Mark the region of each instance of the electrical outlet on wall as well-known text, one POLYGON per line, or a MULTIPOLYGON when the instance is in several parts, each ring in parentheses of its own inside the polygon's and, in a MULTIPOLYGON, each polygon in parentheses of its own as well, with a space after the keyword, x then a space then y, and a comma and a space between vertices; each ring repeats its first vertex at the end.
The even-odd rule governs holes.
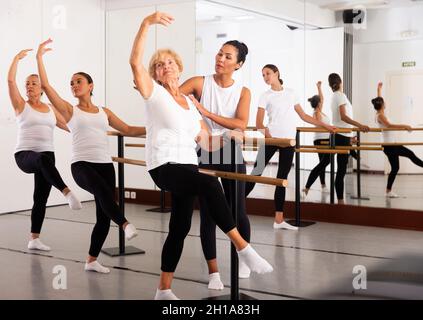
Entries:
POLYGON ((129 191, 125 191, 125 198, 129 199, 130 197, 131 196, 129 191))
POLYGON ((131 192, 131 199, 136 199, 136 192, 131 192))

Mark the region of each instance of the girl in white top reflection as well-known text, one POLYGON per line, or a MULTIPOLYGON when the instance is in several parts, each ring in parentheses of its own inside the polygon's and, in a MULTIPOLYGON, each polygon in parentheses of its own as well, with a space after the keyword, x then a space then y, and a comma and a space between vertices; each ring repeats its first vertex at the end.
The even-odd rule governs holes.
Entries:
MULTIPOLYGON (((405 157, 409 159, 418 166, 423 167, 423 161, 416 156, 414 152, 402 145, 381 145, 384 147, 383 151, 387 157, 391 166, 391 172, 389 173, 386 190, 386 197, 391 198, 398 198, 399 196, 391 190, 400 166, 399 157, 405 157)), ((377 126, 381 128, 390 128, 411 130, 410 125, 400 124, 394 124, 389 121, 385 113, 386 106, 382 94, 383 83, 379 82, 377 90, 377 97, 372 100, 372 103, 376 111, 375 121, 377 126)), ((395 140, 391 131, 382 132, 383 143, 395 143, 395 140)))
MULTIPOLYGON (((263 78, 266 84, 270 86, 269 90, 262 94, 259 103, 257 114, 256 123, 257 129, 263 131, 266 138, 296 139, 296 126, 298 122, 298 117, 304 121, 313 125, 325 128, 332 133, 336 128, 327 123, 321 121, 306 114, 300 104, 299 99, 293 90, 284 87, 279 70, 275 65, 269 64, 263 67, 262 72, 263 78), (269 122, 267 128, 264 124, 264 118, 266 111, 269 117, 269 122)), ((280 147, 267 145, 260 148, 251 176, 252 175, 260 176, 271 159, 278 150, 279 156, 277 178, 282 179, 287 179, 291 168, 293 159, 295 152, 295 147, 280 147)), ((274 196, 275 212, 274 229, 279 229, 298 230, 298 227, 290 225, 284 221, 284 209, 286 188, 282 187, 276 187, 274 196)), ((246 196, 252 191, 255 185, 254 183, 247 183, 246 196)))

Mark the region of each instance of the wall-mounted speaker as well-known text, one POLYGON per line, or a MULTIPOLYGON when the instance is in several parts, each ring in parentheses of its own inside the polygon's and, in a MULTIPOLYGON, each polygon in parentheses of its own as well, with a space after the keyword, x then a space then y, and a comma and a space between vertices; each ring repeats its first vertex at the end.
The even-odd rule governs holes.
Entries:
POLYGON ((365 19, 365 15, 366 13, 364 10, 360 9, 349 9, 343 11, 343 22, 346 24, 360 24, 364 23, 365 19))

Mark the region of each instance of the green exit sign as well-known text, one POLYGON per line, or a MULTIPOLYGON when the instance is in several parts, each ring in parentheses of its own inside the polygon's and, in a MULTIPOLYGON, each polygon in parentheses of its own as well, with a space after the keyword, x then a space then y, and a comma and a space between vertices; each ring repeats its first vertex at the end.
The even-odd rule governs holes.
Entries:
POLYGON ((404 62, 402 63, 402 67, 414 67, 416 66, 416 62, 414 61, 407 61, 409 62, 404 62))

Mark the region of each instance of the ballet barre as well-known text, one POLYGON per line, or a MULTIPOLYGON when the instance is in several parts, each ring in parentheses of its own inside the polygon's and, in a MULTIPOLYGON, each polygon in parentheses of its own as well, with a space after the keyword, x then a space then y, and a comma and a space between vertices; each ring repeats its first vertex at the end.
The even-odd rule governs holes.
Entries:
POLYGON ((397 142, 393 143, 377 142, 361 142, 361 145, 370 146, 379 146, 377 145, 386 146, 419 146, 423 145, 423 142, 397 142))
POLYGON ((133 144, 129 143, 124 145, 126 146, 124 147, 139 148, 144 148, 147 146, 144 144, 133 144))
MULTIPOLYGON (((288 180, 284 179, 280 179, 268 177, 254 176, 249 175, 230 172, 210 170, 204 169, 199 169, 200 173, 215 177, 224 179, 233 180, 263 184, 271 185, 275 186, 284 187, 288 187, 288 180)), ((146 166, 146 162, 141 160, 127 159, 125 158, 113 157, 112 160, 117 163, 123 164, 127 164, 141 166, 146 166)))
POLYGON ((295 150, 296 153, 308 153, 327 154, 349 154, 349 150, 337 149, 321 149, 315 148, 317 149, 305 148, 301 147, 301 148, 295 150))
MULTIPOLYGON (((356 146, 350 146, 352 147, 346 146, 339 146, 334 148, 336 150, 352 150, 371 151, 382 151, 384 150, 383 147, 369 146, 360 147, 356 146)), ((334 150, 332 149, 328 149, 327 146, 311 145, 304 145, 300 147, 303 148, 309 149, 328 150, 334 150)))

